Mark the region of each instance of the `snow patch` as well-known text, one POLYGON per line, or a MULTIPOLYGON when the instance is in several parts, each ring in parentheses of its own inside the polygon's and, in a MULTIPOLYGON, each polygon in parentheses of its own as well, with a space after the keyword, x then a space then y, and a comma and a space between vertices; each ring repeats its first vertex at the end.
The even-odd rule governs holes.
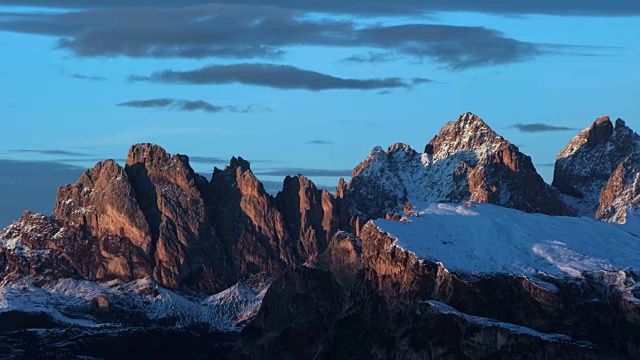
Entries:
POLYGON ((134 314, 142 315, 150 321, 164 321, 180 326, 195 324, 207 324, 213 329, 219 331, 239 331, 257 314, 269 284, 266 283, 255 289, 241 282, 224 291, 212 296, 182 293, 164 288, 149 278, 135 280, 128 283, 118 280, 106 282, 94 282, 82 280, 64 279, 50 282, 40 287, 35 285, 31 277, 26 276, 17 280, 0 282, 0 313, 11 311, 19 311, 33 313, 46 313, 59 322, 87 327, 104 325, 92 315, 93 306, 92 301, 101 295, 107 299, 109 306, 134 314))

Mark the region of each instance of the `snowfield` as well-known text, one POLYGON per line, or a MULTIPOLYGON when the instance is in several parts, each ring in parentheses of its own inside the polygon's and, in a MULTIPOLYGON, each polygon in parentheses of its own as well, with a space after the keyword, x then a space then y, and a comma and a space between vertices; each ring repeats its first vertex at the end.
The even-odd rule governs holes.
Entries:
POLYGON ((415 208, 418 216, 408 218, 409 222, 386 220, 375 220, 373 224, 396 239, 394 245, 413 253, 420 258, 440 262, 449 270, 468 273, 504 273, 529 276, 543 274, 559 277, 580 277, 586 272, 604 271, 609 282, 620 282, 625 280, 625 271, 639 271, 640 238, 632 235, 635 231, 626 231, 624 225, 614 224, 586 218, 562 217, 526 213, 516 210, 492 205, 474 203, 470 206, 440 203, 436 204, 421 204, 415 208))
POLYGON ((52 282, 40 287, 34 285, 31 277, 25 276, 18 281, 0 282, 0 313, 15 311, 47 314, 60 323, 88 327, 92 327, 110 324, 100 321, 93 316, 95 310, 92 301, 102 295, 109 303, 110 311, 116 309, 149 321, 164 321, 180 326, 196 324, 207 324, 214 331, 239 331, 246 325, 246 321, 252 319, 258 311, 263 298, 268 288, 268 282, 255 289, 244 283, 240 282, 230 288, 212 296, 192 295, 165 289, 149 278, 135 280, 128 283, 117 280, 106 282, 94 282, 81 280, 63 279, 52 282))

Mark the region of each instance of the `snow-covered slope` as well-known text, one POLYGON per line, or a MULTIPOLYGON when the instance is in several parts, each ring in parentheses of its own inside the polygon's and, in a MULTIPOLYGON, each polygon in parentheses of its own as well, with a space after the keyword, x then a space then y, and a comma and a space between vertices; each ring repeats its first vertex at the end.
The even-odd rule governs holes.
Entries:
POLYGON ((52 280, 44 283, 29 276, 24 276, 0 281, 0 314, 12 311, 47 314, 56 322, 90 327, 128 322, 137 325, 144 323, 183 326, 197 324, 207 324, 214 331, 240 331, 247 321, 254 317, 258 310, 271 280, 267 279, 253 287, 244 282, 240 282, 228 289, 210 297, 193 293, 185 293, 165 289, 149 278, 135 280, 127 283, 119 280, 104 282, 97 282, 69 279, 52 280), (100 298, 102 307, 97 304, 100 298))
POLYGON ((409 222, 382 220, 373 221, 377 227, 397 239, 395 245, 416 254, 420 258, 440 262, 449 270, 470 273, 502 273, 531 276, 543 274, 559 277, 580 277, 587 273, 601 273, 613 282, 627 281, 624 270, 640 270, 637 256, 640 252, 640 238, 634 236, 618 225, 586 218, 558 217, 536 214, 530 214, 515 210, 486 204, 473 204, 469 206, 450 204, 425 204, 415 209, 418 216, 408 218, 409 222))

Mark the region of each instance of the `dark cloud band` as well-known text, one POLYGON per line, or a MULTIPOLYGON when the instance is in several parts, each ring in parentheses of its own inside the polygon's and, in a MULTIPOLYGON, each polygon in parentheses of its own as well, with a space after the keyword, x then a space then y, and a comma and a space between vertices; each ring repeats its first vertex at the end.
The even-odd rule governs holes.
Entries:
POLYGON ((346 89, 369 90, 395 88, 411 88, 415 85, 431 81, 419 78, 409 80, 393 77, 389 78, 357 79, 342 78, 286 65, 247 63, 243 64, 223 65, 213 65, 190 71, 182 71, 166 70, 153 73, 149 76, 131 76, 130 81, 141 81, 165 83, 202 85, 223 84, 240 84, 262 86, 283 89, 300 89, 314 91, 337 89, 346 89))
POLYGON ((0 30, 55 36, 60 37, 57 46, 81 57, 103 56, 108 57, 179 58, 227 58, 242 59, 257 58, 270 59, 282 57, 287 47, 300 46, 324 46, 350 48, 372 48, 377 50, 367 55, 354 55, 346 61, 375 63, 394 61, 404 57, 420 60, 427 59, 456 70, 519 62, 552 52, 560 52, 562 49, 544 49, 539 45, 512 39, 497 31, 483 27, 456 26, 416 23, 390 26, 380 25, 366 25, 356 21, 309 17, 305 13, 272 7, 223 4, 210 4, 201 6, 176 8, 141 7, 99 9, 58 13, 16 13, 0 14, 0 30))
POLYGON ((16 149, 12 150, 7 150, 12 153, 27 154, 47 155, 58 156, 62 156, 83 157, 92 156, 92 155, 84 153, 65 150, 59 149, 47 149, 43 150, 39 149, 16 149))
POLYGON ((330 145, 334 144, 334 142, 326 140, 310 140, 312 141, 307 141, 306 144, 319 145, 330 145))
POLYGON ((130 101, 117 104, 118 106, 140 108, 153 108, 157 109, 161 108, 173 110, 190 112, 197 111, 201 111, 211 113, 227 112, 236 113, 244 113, 263 112, 270 111, 270 109, 264 106, 259 105, 239 106, 217 106, 202 100, 198 100, 192 101, 188 100, 165 98, 157 98, 159 99, 140 100, 130 101))
POLYGON ((337 170, 319 169, 297 168, 276 168, 274 169, 255 170, 255 175, 270 176, 294 176, 300 174, 305 176, 314 177, 350 177, 353 170, 337 170))
POLYGON ((578 129, 568 127, 551 125, 539 123, 533 123, 531 124, 515 124, 509 127, 517 129, 522 132, 531 133, 546 132, 569 131, 573 131, 578 129))
MULTIPOLYGON (((640 2, 629 0, 613 0, 609 1, 593 0, 546 0, 528 1, 494 0, 490 1, 462 0, 453 1, 447 0, 405 0, 401 2, 386 0, 355 0, 351 1, 335 0, 299 0, 295 1, 287 0, 218 0, 217 3, 263 5, 309 11, 365 15, 395 15, 418 14, 447 11, 457 11, 516 15, 539 14, 553 15, 616 16, 633 16, 640 15, 640 2)), ((212 2, 208 0, 54 0, 0 0, 0 5, 53 7, 64 8, 96 8, 133 6, 148 6, 169 7, 203 5, 212 2)))

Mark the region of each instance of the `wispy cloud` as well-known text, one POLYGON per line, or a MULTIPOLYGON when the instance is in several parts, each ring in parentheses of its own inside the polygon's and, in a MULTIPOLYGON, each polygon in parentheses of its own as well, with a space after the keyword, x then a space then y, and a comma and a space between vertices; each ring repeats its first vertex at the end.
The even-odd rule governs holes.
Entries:
POLYGON ((313 71, 301 69, 293 66, 285 65, 250 63, 223 65, 212 65, 189 71, 182 71, 166 70, 153 73, 149 76, 130 76, 131 81, 143 81, 165 83, 202 85, 223 84, 234 84, 238 83, 284 89, 300 89, 314 91, 318 91, 334 89, 345 89, 370 90, 392 88, 412 88, 413 86, 430 82, 430 79, 417 78, 406 80, 398 77, 363 79, 353 79, 337 77, 313 71))
POLYGON ((80 80, 95 81, 99 82, 106 81, 109 79, 103 76, 86 75, 75 73, 71 73, 64 71, 60 71, 61 74, 70 78, 80 80))
POLYGON ((292 176, 300 174, 307 176, 322 177, 347 177, 351 176, 352 170, 346 169, 342 170, 330 169, 297 168, 296 168, 276 168, 272 169, 267 169, 255 170, 255 175, 272 176, 292 176))
POLYGON ((537 163, 539 164, 534 164, 538 167, 554 167, 555 165, 555 163, 537 163))
POLYGON ((156 98, 158 99, 138 100, 125 102, 117 104, 118 106, 140 108, 150 108, 161 109, 161 108, 173 110, 190 112, 197 111, 212 113, 226 112, 237 113, 269 112, 271 109, 265 106, 258 105, 238 106, 217 106, 203 100, 198 100, 192 101, 188 100, 165 98, 156 98))
POLYGON ((334 144, 334 142, 326 140, 310 140, 312 141, 307 141, 306 144, 319 145, 330 145, 334 144))
POLYGON ((526 124, 518 123, 509 127, 517 129, 522 132, 529 133, 549 132, 566 131, 574 131, 578 129, 568 127, 551 125, 539 123, 526 124))
POLYGON ((399 60, 397 59, 403 58, 397 54, 393 52, 370 52, 367 54, 354 55, 343 59, 342 61, 345 62, 357 63, 358 64, 369 63, 373 64, 389 62, 399 60))
POLYGON ((62 156, 85 157, 93 155, 84 153, 65 150, 59 149, 13 149, 7 151, 11 153, 30 154, 47 155, 54 156, 62 156))

